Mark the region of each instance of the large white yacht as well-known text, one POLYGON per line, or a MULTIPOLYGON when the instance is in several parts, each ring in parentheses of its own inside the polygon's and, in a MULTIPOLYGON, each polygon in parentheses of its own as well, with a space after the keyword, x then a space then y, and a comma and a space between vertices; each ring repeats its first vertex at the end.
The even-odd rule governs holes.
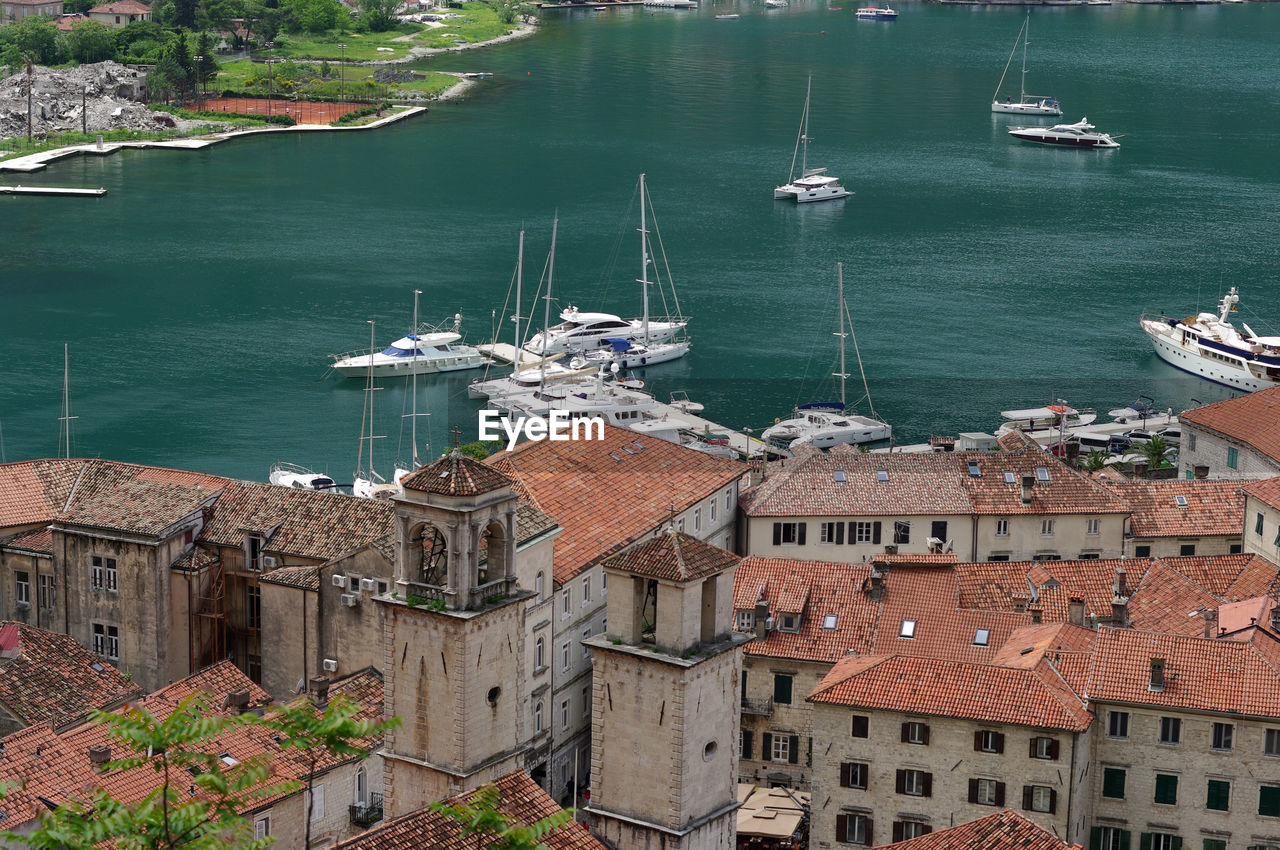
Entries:
POLYGON ((332 478, 296 464, 285 462, 277 462, 271 469, 269 475, 269 483, 274 485, 302 489, 338 492, 338 486, 332 478))
POLYGON ((1056 435, 1093 423, 1097 417, 1095 412, 1091 410, 1079 411, 1060 400, 1058 402, 1041 408, 1008 410, 1000 412, 1005 421, 996 431, 997 436, 1016 431, 1020 431, 1034 439, 1056 435))
POLYGON ((600 368, 591 384, 557 384, 540 387, 528 392, 514 393, 490 398, 490 408, 502 411, 511 417, 530 416, 546 417, 554 411, 567 411, 572 419, 600 418, 614 426, 627 428, 636 423, 661 416, 661 408, 653 397, 637 389, 631 389, 606 380, 607 369, 600 368))
POLYGON ((1024 141, 1082 148, 1116 148, 1121 147, 1110 134, 1094 132, 1096 126, 1087 122, 1087 117, 1073 124, 1060 124, 1049 127, 1014 127, 1009 129, 1009 135, 1024 141))
POLYGON ((1259 336, 1244 322, 1238 330, 1229 320, 1230 313, 1236 312, 1239 297, 1235 286, 1219 302, 1219 313, 1204 312, 1179 320, 1161 315, 1143 314, 1139 320, 1140 327, 1149 336, 1159 357, 1177 368, 1233 388, 1253 391, 1280 385, 1280 336, 1259 336))
POLYGON ((381 352, 348 353, 334 356, 334 370, 345 377, 366 377, 372 367, 373 377, 393 377, 453 371, 474 368, 484 365, 486 359, 476 348, 466 345, 454 345, 463 338, 460 333, 461 315, 455 314, 452 330, 427 329, 423 332, 411 333, 397 340, 381 352))
POLYGON ((794 200, 798 203, 805 203, 837 199, 853 194, 841 184, 839 179, 826 174, 826 168, 808 168, 807 163, 807 150, 810 139, 808 129, 810 109, 811 81, 810 76, 806 94, 806 98, 799 133, 787 182, 774 190, 774 199, 794 200), (801 166, 801 176, 796 178, 794 170, 798 154, 801 166))
POLYGON ((682 319, 660 321, 650 320, 647 324, 647 331, 643 319, 624 319, 614 314, 579 311, 577 307, 571 305, 560 313, 561 323, 533 336, 524 347, 526 351, 536 354, 555 353, 572 350, 577 351, 598 348, 603 340, 613 338, 639 342, 647 337, 651 342, 668 340, 687 325, 687 321, 682 319))

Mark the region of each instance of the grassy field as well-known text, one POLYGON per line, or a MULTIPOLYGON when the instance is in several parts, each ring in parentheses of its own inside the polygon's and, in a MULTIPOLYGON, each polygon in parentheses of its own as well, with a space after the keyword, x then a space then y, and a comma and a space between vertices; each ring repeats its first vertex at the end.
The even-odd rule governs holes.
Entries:
MULTIPOLYGON (((273 89, 283 94, 291 93, 301 83, 303 97, 309 96, 336 99, 344 96, 350 99, 368 99, 374 96, 368 84, 375 69, 369 66, 328 62, 327 75, 324 61, 295 61, 276 66, 273 70, 273 89)), ((266 64, 239 61, 224 64, 211 88, 219 92, 229 90, 254 94, 267 94, 267 87, 263 80, 267 73, 266 64)), ((417 72, 412 81, 393 83, 381 94, 393 96, 396 89, 408 89, 436 94, 457 82, 457 78, 451 75, 435 72, 417 72)))

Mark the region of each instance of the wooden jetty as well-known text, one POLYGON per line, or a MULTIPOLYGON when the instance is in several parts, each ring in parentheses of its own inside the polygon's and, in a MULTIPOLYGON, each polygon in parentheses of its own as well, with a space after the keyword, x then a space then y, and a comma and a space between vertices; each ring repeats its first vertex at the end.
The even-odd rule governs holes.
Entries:
POLYGON ((105 188, 90 189, 86 188, 80 188, 33 186, 0 186, 0 194, 24 195, 33 196, 77 196, 100 197, 108 193, 105 188))

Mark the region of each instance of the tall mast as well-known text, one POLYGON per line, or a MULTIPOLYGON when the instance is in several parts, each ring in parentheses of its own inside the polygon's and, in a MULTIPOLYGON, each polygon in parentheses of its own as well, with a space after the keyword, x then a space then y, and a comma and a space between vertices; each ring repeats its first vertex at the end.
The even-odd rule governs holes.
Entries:
POLYGON ((846 368, 846 349, 845 340, 847 336, 845 329, 845 312, 843 292, 842 267, 842 262, 837 262, 838 280, 838 293, 839 331, 836 335, 840 338, 840 370, 836 375, 840 380, 840 400, 843 408, 846 403, 846 382, 848 375, 846 368))
POLYGON ((411 392, 412 396, 411 413, 411 460, 412 468, 416 469, 420 466, 416 436, 416 425, 417 411, 416 407, 417 397, 416 383, 417 373, 416 365, 420 343, 419 336, 419 317, 418 313, 420 290, 414 289, 414 298, 413 329, 413 354, 411 366, 411 392))
POLYGON ((812 76, 810 75, 808 79, 805 104, 803 112, 803 126, 801 139, 802 145, 802 178, 807 171, 807 147, 809 139, 808 132, 810 101, 812 76))
POLYGON ((648 263, 647 248, 645 173, 640 173, 640 197, 641 205, 640 210, 641 222, 640 226, 641 244, 642 275, 641 279, 643 298, 643 337, 645 345, 649 345, 649 285, 647 279, 647 269, 648 263))
POLYGON ((373 359, 376 351, 375 344, 375 321, 371 319, 366 321, 370 326, 370 353, 365 392, 364 412, 362 414, 362 430, 358 454, 356 478, 360 477, 364 472, 365 443, 369 440, 368 451, 368 480, 373 481, 377 476, 373 463, 372 440, 381 437, 373 434, 373 412, 372 393, 379 388, 374 385, 373 359))
POLYGON ((519 234, 518 254, 516 280, 515 313, 512 318, 515 324, 515 355, 513 361, 513 374, 520 372, 522 356, 522 343, 520 319, 522 296, 523 258, 525 232, 522 228, 519 234))
POLYGON ((549 324, 550 308, 552 297, 552 287, 554 272, 555 245, 558 227, 558 211, 553 221, 553 228, 549 260, 547 289, 544 299, 544 327, 540 366, 540 389, 545 389, 545 384, 547 353, 549 338, 549 324))
POLYGON ((1021 84, 1020 104, 1026 102, 1025 85, 1027 47, 1029 40, 1029 20, 1030 14, 1028 10, 1028 14, 1024 26, 1023 53, 1021 84))
POLYGON ((64 343, 64 376, 63 399, 63 415, 59 418, 62 423, 62 427, 60 431, 60 441, 64 452, 63 457, 69 459, 71 455, 71 420, 79 418, 71 415, 69 397, 69 345, 64 343))

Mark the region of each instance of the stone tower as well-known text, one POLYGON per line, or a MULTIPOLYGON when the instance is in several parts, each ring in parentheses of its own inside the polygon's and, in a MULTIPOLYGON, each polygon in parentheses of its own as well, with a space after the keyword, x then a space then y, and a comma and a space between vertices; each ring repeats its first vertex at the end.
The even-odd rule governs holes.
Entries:
POLYGON ((515 566, 517 497, 509 479, 496 470, 455 450, 402 480, 403 495, 396 499, 396 582, 392 593, 377 598, 384 606, 385 712, 403 719, 400 727, 387 735, 385 757, 386 809, 392 817, 418 809, 427 802, 475 788, 521 766, 529 737, 524 727, 523 659, 525 630, 524 601, 532 594, 517 587, 515 566))
POLYGON ((739 557, 680 533, 668 532, 605 563, 608 576, 607 632, 585 642, 593 649, 592 774, 588 821, 594 833, 618 850, 731 850, 735 847, 742 646, 750 637, 731 630, 734 573, 739 557))

